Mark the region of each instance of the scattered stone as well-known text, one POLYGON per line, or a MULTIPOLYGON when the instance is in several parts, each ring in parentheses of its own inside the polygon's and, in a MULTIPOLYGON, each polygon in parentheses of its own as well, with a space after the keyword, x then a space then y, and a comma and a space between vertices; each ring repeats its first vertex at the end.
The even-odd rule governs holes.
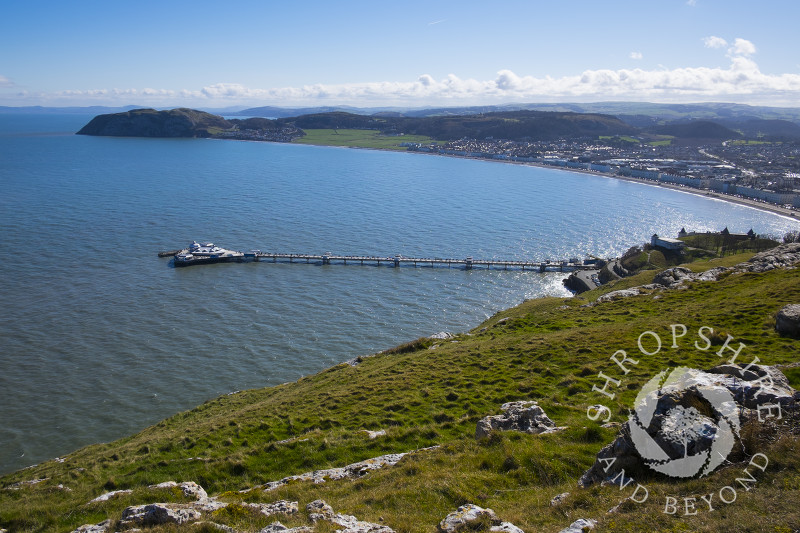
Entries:
MULTIPOLYGON (((331 507, 323 500, 316 500, 306 505, 306 509, 309 514, 309 518, 315 523, 322 520, 328 521, 336 525, 344 527, 344 530, 337 530, 337 533, 394 533, 392 529, 384 525, 360 521, 354 516, 335 513, 331 507)), ((312 531, 308 528, 307 531, 312 531)))
POLYGON ((386 436, 386 432, 385 428, 380 430, 374 431, 366 430, 362 430, 362 431, 367 433, 367 434, 370 439, 374 439, 381 436, 386 436))
POLYGON ((184 505, 156 503, 129 507, 122 512, 121 525, 128 526, 149 526, 167 524, 172 523, 180 525, 190 521, 196 520, 201 517, 201 513, 195 509, 184 505))
POLYGON ((690 269, 683 267, 674 267, 657 273, 653 280, 653 283, 659 285, 669 288, 674 288, 686 281, 694 278, 694 274, 690 269))
POLYGON ((794 337, 800 336, 800 304, 790 304, 785 306, 777 313, 776 320, 776 330, 779 334, 794 337))
MULTIPOLYGON (((107 520, 93 525, 91 524, 83 525, 74 530, 72 533, 106 533, 110 528, 111 524, 111 520, 107 520)), ((0 530, 0 533, 6 533, 6 530, 0 530)))
POLYGON ((97 503, 110 500, 109 499, 124 495, 131 494, 133 490, 116 490, 114 491, 108 492, 97 497, 90 501, 89 503, 97 503))
POLYGON ((270 491, 286 485, 293 482, 302 481, 310 481, 316 484, 320 484, 329 481, 344 479, 355 479, 363 476, 372 471, 388 466, 393 466, 399 462, 406 454, 434 449, 436 446, 410 452, 395 454, 388 454, 348 465, 344 467, 307 472, 299 475, 291 476, 286 477, 278 481, 269 482, 257 488, 266 491, 270 491))
POLYGON ((567 527, 561 530, 559 533, 582 533, 588 531, 594 530, 597 523, 597 521, 592 519, 578 519, 567 527))
POLYGON ((316 522, 320 520, 328 520, 335 514, 331 506, 327 504, 324 500, 319 499, 307 504, 306 509, 312 522, 316 522))
MULTIPOLYGON (((237 533, 236 530, 226 525, 220 524, 214 522, 206 521, 196 522, 193 524, 196 526, 206 526, 211 527, 219 531, 226 533, 237 533)), ((128 533, 132 530, 127 530, 129 531, 125 533, 128 533)))
POLYGON ((522 529, 509 522, 502 522, 501 524, 497 525, 491 527, 489 531, 491 532, 510 533, 525 533, 522 529))
POLYGON ((448 533, 452 533, 469 527, 479 521, 487 520, 494 525, 499 525, 502 523, 492 509, 485 509, 473 504, 468 504, 459 507, 456 511, 450 513, 439 523, 438 527, 441 532, 448 533))
POLYGON ((566 499, 570 494, 569 492, 564 492, 552 498, 550 502, 550 506, 552 507, 557 506, 564 502, 566 499))
POLYGON ((197 500, 203 500, 208 499, 208 495, 202 487, 196 483, 191 481, 187 482, 177 483, 173 481, 169 481, 154 485, 149 486, 150 489, 157 489, 179 487, 183 492, 186 497, 194 498, 197 500))
POLYGON ((351 515, 345 515, 337 513, 329 519, 334 524, 345 528, 342 530, 337 530, 337 533, 395 533, 392 529, 385 525, 368 522, 360 521, 355 517, 351 515))
POLYGON ((285 526, 280 522, 276 521, 261 530, 260 533, 310 533, 314 530, 311 527, 303 526, 293 528, 289 528, 285 526))
POLYGON ((268 517, 277 514, 284 514, 288 515, 298 513, 298 501, 291 502, 287 500, 280 500, 270 504, 256 503, 246 503, 242 505, 255 510, 263 514, 268 517))
POLYGON ((429 337, 430 339, 441 340, 447 340, 451 339, 455 337, 454 335, 448 332, 444 331, 437 333, 429 337))
POLYGON ((32 486, 43 482, 49 480, 49 478, 39 478, 37 479, 29 480, 25 481, 21 481, 8 486, 3 490, 18 490, 24 487, 28 486, 32 486))
POLYGON ((517 401, 504 404, 500 407, 505 414, 486 416, 477 423, 475 437, 479 439, 486 437, 494 430, 504 431, 509 430, 519 431, 534 434, 549 433, 563 429, 563 427, 556 427, 536 401, 517 401))
POLYGON ((752 272, 764 272, 778 268, 793 268, 800 260, 800 243, 789 243, 780 245, 770 250, 756 254, 747 262, 735 266, 737 270, 752 272))
MULTIPOLYGON (((606 302, 613 301, 634 296, 638 296, 641 292, 638 287, 634 287, 634 288, 618 290, 610 292, 599 297, 594 303, 594 304, 606 302)), ((589 304, 590 307, 593 304, 589 304)))

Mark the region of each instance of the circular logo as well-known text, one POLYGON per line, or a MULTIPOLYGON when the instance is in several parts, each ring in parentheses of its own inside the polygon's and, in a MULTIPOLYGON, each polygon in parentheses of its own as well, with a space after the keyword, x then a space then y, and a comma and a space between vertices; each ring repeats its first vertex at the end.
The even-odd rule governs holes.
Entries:
POLYGON ((707 373, 685 367, 679 367, 670 371, 664 370, 650 380, 639 393, 629 420, 631 438, 644 463, 654 470, 672 477, 684 478, 707 475, 723 463, 733 448, 740 429, 738 409, 730 390, 714 382, 707 373))

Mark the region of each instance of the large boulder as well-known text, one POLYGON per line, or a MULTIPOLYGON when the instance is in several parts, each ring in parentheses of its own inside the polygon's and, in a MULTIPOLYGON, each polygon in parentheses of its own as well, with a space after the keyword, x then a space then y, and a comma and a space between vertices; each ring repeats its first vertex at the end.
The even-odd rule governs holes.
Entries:
POLYGON ((779 334, 794 337, 800 337, 800 304, 790 304, 783 307, 776 315, 776 330, 779 334))
POLYGON ((517 401, 504 404, 500 407, 504 413, 500 415, 493 415, 482 418, 477 424, 475 437, 479 439, 486 437, 493 431, 504 431, 511 430, 534 434, 548 433, 560 430, 555 424, 535 401, 517 401))
POLYGON ((188 506, 173 504, 155 503, 153 504, 134 506, 126 508, 122 513, 121 524, 127 527, 136 526, 152 526, 168 524, 176 524, 180 525, 200 518, 202 513, 188 506))
POLYGON ((627 479, 648 469, 673 477, 685 478, 709 474, 724 461, 740 440, 741 416, 757 418, 763 415, 774 415, 774 411, 758 411, 760 406, 780 405, 782 409, 794 408, 799 396, 782 373, 774 367, 751 365, 744 367, 729 364, 716 367, 707 372, 684 368, 673 369, 669 374, 665 371, 653 378, 642 390, 636 400, 635 409, 613 442, 601 449, 594 464, 579 480, 579 485, 585 486, 604 481, 626 484, 627 479))
POLYGON ((492 509, 485 509, 473 504, 468 504, 459 507, 456 511, 449 513, 439 524, 439 530, 444 533, 452 533, 458 531, 469 529, 482 522, 489 522, 493 525, 500 525, 501 522, 495 513, 492 509))

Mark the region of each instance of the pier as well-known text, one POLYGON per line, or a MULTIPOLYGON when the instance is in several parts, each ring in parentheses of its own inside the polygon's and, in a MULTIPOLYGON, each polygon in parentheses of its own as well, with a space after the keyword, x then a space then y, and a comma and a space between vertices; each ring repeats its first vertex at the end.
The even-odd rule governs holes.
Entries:
POLYGON ((541 261, 508 260, 496 259, 477 259, 469 257, 463 259, 453 258, 433 258, 407 257, 400 255, 391 257, 373 256, 338 255, 330 253, 320 254, 291 254, 254 251, 244 253, 245 260, 253 261, 290 262, 319 263, 323 265, 337 264, 373 264, 379 266, 384 265, 396 267, 403 265, 423 266, 436 267, 462 267, 467 270, 478 268, 492 269, 492 268, 528 270, 541 272, 552 271, 570 271, 596 268, 595 259, 554 261, 549 260, 541 261))
POLYGON ((339 255, 328 252, 320 254, 286 253, 265 252, 260 250, 252 250, 248 252, 238 252, 215 247, 218 253, 208 252, 201 255, 196 250, 193 255, 189 249, 169 252, 159 252, 159 257, 175 256, 175 266, 186 266, 224 262, 272 262, 316 264, 326 265, 337 264, 369 265, 399 267, 404 265, 418 267, 458 267, 466 270, 479 269, 515 269, 534 272, 587 270, 596 268, 597 259, 574 259, 557 261, 549 260, 534 261, 493 259, 477 259, 473 257, 467 257, 463 259, 454 258, 406 257, 401 255, 389 256, 354 255, 339 255))

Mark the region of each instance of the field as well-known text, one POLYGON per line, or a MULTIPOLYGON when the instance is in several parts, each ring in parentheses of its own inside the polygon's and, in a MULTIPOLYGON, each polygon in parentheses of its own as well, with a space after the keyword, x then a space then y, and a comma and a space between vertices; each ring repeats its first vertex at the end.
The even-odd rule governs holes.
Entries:
POLYGON ((295 143, 328 146, 353 147, 403 151, 407 148, 399 145, 403 143, 429 143, 433 141, 428 137, 415 135, 404 135, 390 136, 382 134, 375 130, 347 129, 305 129, 306 136, 296 140, 295 143))

